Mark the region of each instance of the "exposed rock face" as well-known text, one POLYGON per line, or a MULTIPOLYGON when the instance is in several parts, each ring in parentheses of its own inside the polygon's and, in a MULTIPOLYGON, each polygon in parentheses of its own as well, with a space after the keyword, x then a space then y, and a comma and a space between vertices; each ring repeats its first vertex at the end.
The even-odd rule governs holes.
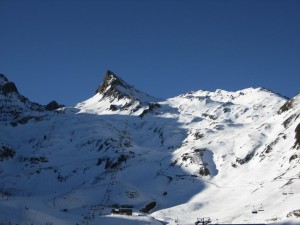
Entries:
POLYGON ((288 101, 279 109, 278 114, 280 114, 287 111, 291 108, 292 108, 293 99, 292 101, 292 99, 288 101))
POLYGON ((295 148, 297 145, 299 149, 300 145, 300 123, 299 123, 296 128, 295 131, 295 137, 296 141, 295 144, 295 148))
POLYGON ((148 106, 148 108, 143 111, 143 112, 138 116, 142 118, 147 114, 154 111, 156 109, 160 108, 160 105, 157 103, 149 103, 148 106))
POLYGON ((8 80, 4 74, 0 74, 0 83, 5 82, 9 81, 8 80))
POLYGON ((2 145, 0 147, 0 162, 4 160, 6 160, 14 157, 15 155, 15 151, 12 149, 6 146, 2 145))
POLYGON ((295 107, 295 102, 297 102, 297 99, 300 99, 300 94, 299 92, 296 96, 289 100, 279 109, 278 114, 281 114, 288 111, 292 108, 295 107))
POLYGON ((59 108, 64 107, 64 105, 61 105, 59 104, 55 101, 51 101, 51 102, 47 104, 45 109, 49 111, 53 111, 59 108))
POLYGON ((0 93, 2 93, 4 95, 8 95, 10 93, 15 93, 19 94, 19 93, 16 86, 13 82, 8 81, 8 79, 4 76, 6 75, 0 74, 0 93))
POLYGON ((5 121, 12 120, 8 123, 13 126, 17 126, 19 124, 26 124, 29 120, 38 121, 42 120, 42 116, 37 116, 27 115, 27 113, 31 111, 38 112, 51 111, 55 110, 64 106, 64 105, 59 104, 55 101, 50 102, 48 105, 44 106, 37 103, 32 102, 27 98, 20 94, 14 82, 9 81, 5 75, 0 74, 0 121, 5 121))
POLYGON ((298 210, 294 210, 288 213, 287 216, 288 217, 293 217, 300 218, 300 209, 296 209, 298 210))
POLYGON ((145 207, 140 210, 140 211, 144 213, 148 213, 153 209, 156 207, 157 203, 155 202, 150 202, 150 203, 145 206, 145 207))
POLYGON ((105 75, 104 80, 101 85, 100 85, 96 91, 96 93, 104 94, 103 95, 104 97, 108 97, 120 99, 125 97, 129 99, 131 99, 131 97, 129 93, 126 93, 126 90, 133 88, 132 86, 128 84, 112 72, 113 71, 107 70, 106 74, 105 75))
POLYGON ((162 99, 160 99, 153 97, 137 89, 133 86, 127 83, 122 79, 111 71, 109 69, 105 74, 103 81, 99 87, 97 88, 96 93, 92 98, 82 103, 78 104, 78 108, 82 108, 84 105, 84 110, 88 109, 88 108, 92 109, 98 105, 98 110, 101 110, 102 112, 107 111, 108 113, 115 112, 129 112, 132 116, 133 114, 138 115, 142 114, 144 110, 146 110, 141 117, 145 114, 160 107, 156 103, 162 99), (105 105, 105 108, 102 106, 105 105), (105 104, 101 103, 105 102, 105 104))

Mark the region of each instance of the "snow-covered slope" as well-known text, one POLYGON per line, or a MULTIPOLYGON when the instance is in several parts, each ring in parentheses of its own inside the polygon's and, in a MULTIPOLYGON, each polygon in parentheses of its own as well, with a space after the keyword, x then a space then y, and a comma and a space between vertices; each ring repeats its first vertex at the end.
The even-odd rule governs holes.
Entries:
POLYGON ((152 97, 134 88, 112 72, 108 70, 103 81, 93 97, 72 107, 65 107, 52 103, 52 107, 38 105, 21 96, 14 85, 2 74, 0 78, 1 85, 0 100, 0 224, 18 223, 25 224, 194 224, 198 218, 210 217, 213 223, 249 223, 300 222, 300 190, 299 186, 300 170, 300 94, 289 100, 268 90, 261 88, 250 88, 234 92, 219 90, 214 92, 202 91, 192 92, 165 100, 152 97), (133 216, 110 215, 110 210, 117 207, 133 208, 133 216))
POLYGON ((104 79, 100 86, 97 88, 96 93, 93 97, 87 100, 76 105, 75 108, 79 109, 83 112, 98 114, 116 114, 116 110, 119 114, 126 115, 140 115, 146 109, 158 107, 152 103, 159 101, 159 99, 153 97, 136 89, 132 86, 128 84, 119 77, 112 72, 108 70, 105 75, 104 79))

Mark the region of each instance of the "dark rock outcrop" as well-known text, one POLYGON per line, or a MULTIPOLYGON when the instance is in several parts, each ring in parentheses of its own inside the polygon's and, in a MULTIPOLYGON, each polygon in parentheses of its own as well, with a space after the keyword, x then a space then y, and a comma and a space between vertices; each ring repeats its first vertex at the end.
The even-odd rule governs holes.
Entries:
POLYGON ((144 213, 148 213, 153 209, 156 207, 157 203, 154 201, 155 202, 151 202, 145 206, 145 207, 140 210, 140 211, 144 213))
POLYGON ((49 111, 53 111, 62 107, 64 107, 64 105, 59 104, 55 101, 52 101, 46 105, 45 109, 49 111))
POLYGON ((0 74, 0 83, 5 82, 9 81, 8 80, 4 74, 0 74))
POLYGON ((10 93, 15 93, 19 94, 19 93, 16 86, 13 82, 7 81, 5 82, 3 82, 0 86, 0 91, 2 94, 7 95, 10 93))
POLYGON ((141 118, 146 114, 155 110, 155 109, 160 107, 160 105, 156 103, 159 100, 137 89, 133 86, 127 83, 122 79, 112 72, 113 71, 108 70, 105 74, 104 79, 100 86, 96 89, 96 94, 99 94, 101 100, 110 101, 110 106, 106 110, 115 111, 128 111, 132 114, 137 112, 143 108, 144 110, 140 115, 141 118))
POLYGON ((295 131, 295 139, 296 139, 294 147, 300 147, 300 123, 299 123, 296 128, 295 131))
POLYGON ((105 97, 108 97, 120 99, 125 97, 131 99, 131 98, 130 94, 125 91, 133 88, 132 86, 128 84, 119 77, 109 70, 108 69, 105 75, 104 80, 101 85, 97 88, 96 93, 100 93, 101 94, 105 97))
POLYGON ((296 98, 300 98, 300 94, 299 92, 296 96, 289 100, 282 106, 280 108, 278 112, 278 114, 281 114, 287 111, 288 111, 293 108, 294 102, 296 98))
POLYGON ((10 93, 15 93, 19 94, 19 93, 16 86, 13 82, 9 81, 4 74, 0 74, 0 93, 6 96, 10 93))
POLYGON ((15 156, 16 152, 12 149, 6 146, 0 146, 0 161, 1 161, 12 158, 15 156))
POLYGON ((119 108, 117 106, 112 104, 112 106, 111 104, 109 110, 114 111, 115 111, 119 108))
POLYGON ((149 103, 148 106, 148 108, 143 111, 143 112, 138 116, 142 118, 147 114, 154 111, 156 109, 160 108, 161 106, 157 103, 149 103))

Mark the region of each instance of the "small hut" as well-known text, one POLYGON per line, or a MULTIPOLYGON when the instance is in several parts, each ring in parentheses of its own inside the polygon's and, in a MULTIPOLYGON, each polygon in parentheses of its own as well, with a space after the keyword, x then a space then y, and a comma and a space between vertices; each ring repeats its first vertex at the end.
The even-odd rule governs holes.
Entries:
POLYGON ((111 210, 111 214, 126 215, 132 215, 132 209, 130 208, 115 208, 111 210))

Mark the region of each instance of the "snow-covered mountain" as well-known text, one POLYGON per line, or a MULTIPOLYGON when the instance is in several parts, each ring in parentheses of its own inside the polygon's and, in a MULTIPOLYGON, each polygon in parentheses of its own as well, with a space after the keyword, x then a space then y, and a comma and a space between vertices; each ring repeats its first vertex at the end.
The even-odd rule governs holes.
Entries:
POLYGON ((0 76, 0 224, 190 224, 194 224, 198 218, 210 217, 212 223, 280 223, 285 222, 300 223, 300 165, 300 94, 289 100, 264 88, 250 88, 234 92, 219 90, 214 92, 202 91, 192 92, 164 100, 150 96, 134 88, 112 72, 108 70, 102 83, 91 98, 72 107, 65 107, 54 102, 44 106, 31 102, 19 93, 15 84, 7 79, 4 75, 0 76), (133 216, 110 215, 111 209, 119 207, 132 208, 133 216))

